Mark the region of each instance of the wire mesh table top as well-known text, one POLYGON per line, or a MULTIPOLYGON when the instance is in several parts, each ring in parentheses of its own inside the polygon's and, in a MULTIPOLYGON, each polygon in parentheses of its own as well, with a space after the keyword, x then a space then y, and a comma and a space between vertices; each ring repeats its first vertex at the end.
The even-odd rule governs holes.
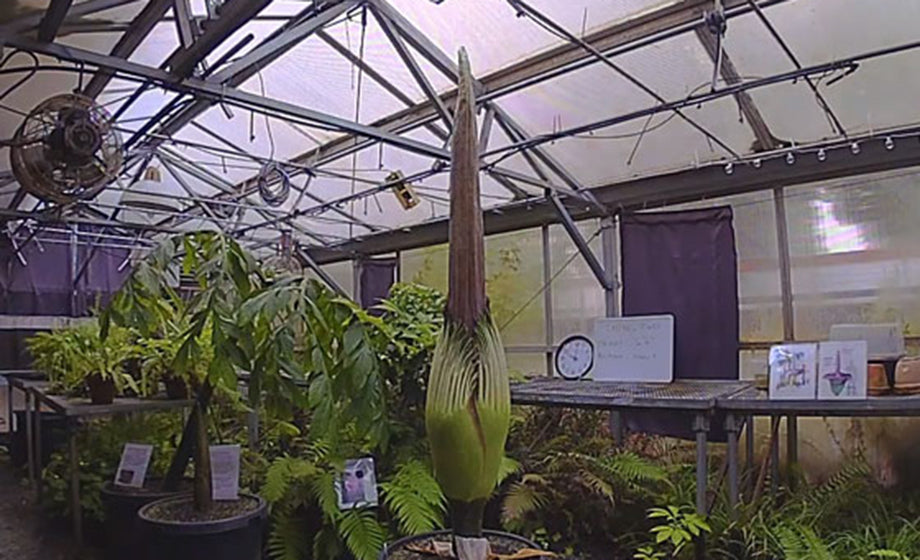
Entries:
POLYGON ((717 409, 743 414, 768 415, 772 414, 806 416, 837 416, 846 417, 869 416, 920 416, 920 395, 870 396, 864 399, 842 400, 785 400, 769 399, 767 392, 751 387, 731 395, 717 398, 717 409))
POLYGON ((524 383, 511 384, 512 403, 526 405, 561 406, 577 408, 595 408, 606 409, 621 408, 707 410, 715 407, 717 399, 727 397, 751 387, 750 382, 734 381, 682 380, 669 383, 636 383, 584 380, 573 381, 555 378, 534 379, 524 383))

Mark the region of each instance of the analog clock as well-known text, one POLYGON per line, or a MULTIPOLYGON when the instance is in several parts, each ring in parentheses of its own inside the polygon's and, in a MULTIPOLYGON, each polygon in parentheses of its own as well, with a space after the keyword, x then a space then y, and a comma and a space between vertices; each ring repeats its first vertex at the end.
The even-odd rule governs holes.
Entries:
POLYGON ((574 335, 565 339, 555 352, 555 369, 564 379, 581 379, 590 371, 594 362, 594 346, 591 340, 581 335, 574 335))

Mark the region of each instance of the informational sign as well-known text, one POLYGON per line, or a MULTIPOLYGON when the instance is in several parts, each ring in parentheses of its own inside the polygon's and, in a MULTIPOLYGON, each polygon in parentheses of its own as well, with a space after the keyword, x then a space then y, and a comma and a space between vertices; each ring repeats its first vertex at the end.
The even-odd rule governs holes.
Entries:
POLYGON ((373 458, 367 457, 356 459, 348 460, 341 476, 335 483, 338 500, 338 505, 341 510, 345 510, 363 507, 374 507, 378 505, 378 492, 373 458))
POLYGON ((655 315, 614 318, 604 318, 595 320, 593 341, 595 348, 595 358, 593 370, 593 379, 603 381, 640 382, 660 382, 665 383, 673 381, 674 361, 674 315, 655 315))
POLYGON ((219 501, 230 501, 239 499, 240 457, 241 449, 239 445, 216 445, 209 448, 212 484, 212 499, 219 501))
POLYGON ((867 359, 867 343, 863 340, 857 341, 845 341, 823 342, 819 344, 818 355, 818 398, 828 400, 851 399, 867 399, 867 376, 868 372, 867 359))
POLYGON ((153 446, 144 444, 128 443, 124 446, 119 466, 116 472, 114 484, 118 486, 139 488, 143 487, 146 475, 152 454, 153 446))
POLYGON ((784 344, 771 347, 769 355, 769 398, 777 400, 804 400, 815 399, 817 395, 817 344, 803 343, 799 344, 784 344))

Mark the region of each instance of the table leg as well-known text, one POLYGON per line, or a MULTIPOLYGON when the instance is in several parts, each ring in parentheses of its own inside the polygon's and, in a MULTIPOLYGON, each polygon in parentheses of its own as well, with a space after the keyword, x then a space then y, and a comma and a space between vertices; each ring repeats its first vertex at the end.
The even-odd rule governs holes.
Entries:
POLYGON ((76 438, 77 433, 75 427, 72 423, 68 422, 67 427, 67 432, 70 460, 71 492, 71 503, 73 535, 77 545, 82 547, 83 543, 82 520, 82 514, 80 502, 80 492, 79 461, 76 438))
POLYGON ((35 489, 37 502, 40 503, 42 495, 42 490, 43 484, 42 477, 43 465, 42 432, 41 427, 42 423, 41 414, 41 402, 36 395, 34 398, 34 422, 35 442, 34 447, 36 471, 35 489))
POLYGON ((698 414, 695 418, 693 427, 696 437, 696 505, 697 513, 705 517, 707 514, 707 492, 708 464, 707 449, 709 425, 709 418, 704 414, 698 414))
POLYGON ((623 446, 624 434, 621 412, 617 411, 611 411, 608 420, 608 426, 614 438, 615 445, 619 448, 623 446))
POLYGON ((25 401, 26 439, 27 465, 30 485, 34 488, 35 478, 34 442, 33 418, 31 409, 32 407, 32 396, 29 390, 24 391, 25 401))
POLYGON ((797 416, 791 413, 787 418, 787 466, 790 490, 794 487, 795 481, 797 474, 798 456, 797 433, 797 416))
POLYGON ((778 493, 779 475, 779 440, 778 429, 780 421, 780 417, 775 415, 771 417, 771 431, 776 437, 771 438, 770 458, 771 466, 771 495, 775 499, 778 493))
POLYGON ((727 436, 727 452, 729 495, 730 516, 733 520, 737 519, 737 510, 739 502, 738 435, 739 431, 739 427, 734 414, 728 413, 725 420, 725 428, 727 436))
POLYGON ((746 437, 746 464, 748 488, 749 492, 753 493, 757 469, 755 462, 755 429, 753 416, 747 416, 745 429, 746 437))
MULTIPOLYGON (((708 464, 707 449, 709 425, 709 417, 705 414, 701 413, 696 415, 693 427, 696 437, 696 510, 699 515, 705 518, 708 514, 707 499, 708 464)), ((698 560, 703 560, 705 556, 705 535, 701 534, 695 541, 695 555, 698 560)))

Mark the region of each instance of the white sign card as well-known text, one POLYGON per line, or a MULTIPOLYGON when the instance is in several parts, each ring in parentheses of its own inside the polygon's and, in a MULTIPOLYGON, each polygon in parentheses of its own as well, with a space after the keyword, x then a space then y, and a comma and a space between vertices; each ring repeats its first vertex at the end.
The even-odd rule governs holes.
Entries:
POLYGON ((118 486, 139 488, 143 487, 153 450, 153 445, 130 443, 125 443, 120 462, 115 477, 114 484, 118 486))
POLYGON ((595 358, 592 377, 596 380, 605 381, 638 382, 658 382, 667 383, 673 381, 674 359, 674 315, 654 315, 596 319, 594 326, 593 338, 595 347, 595 358))
POLYGON ((771 347, 769 354, 769 398, 779 400, 790 400, 815 399, 817 395, 817 344, 784 344, 771 347))
POLYGON ((345 469, 340 477, 336 480, 335 487, 338 499, 338 505, 341 510, 355 509, 361 507, 374 507, 378 505, 378 491, 373 457, 366 457, 346 461, 345 469))
POLYGON ((209 447, 212 484, 212 499, 219 501, 230 501, 239 499, 240 457, 241 450, 240 445, 215 445, 209 447))
POLYGON ((818 398, 828 400, 851 399, 867 399, 867 341, 858 341, 843 341, 823 342, 819 344, 818 355, 818 398))

